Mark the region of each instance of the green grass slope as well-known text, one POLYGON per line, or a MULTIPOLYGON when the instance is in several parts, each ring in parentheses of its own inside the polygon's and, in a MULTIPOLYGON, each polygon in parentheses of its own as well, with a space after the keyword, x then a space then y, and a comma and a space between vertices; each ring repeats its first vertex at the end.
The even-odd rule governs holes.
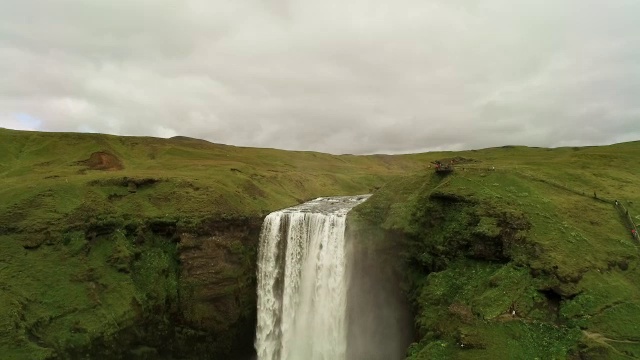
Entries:
POLYGON ((458 165, 454 173, 447 176, 423 172, 386 185, 350 215, 359 228, 371 233, 372 246, 395 246, 399 257, 395 262, 406 275, 406 288, 416 308, 416 325, 421 339, 410 347, 409 359, 630 359, 640 357, 640 244, 632 238, 629 226, 613 204, 618 199, 640 223, 640 191, 639 142, 600 147, 548 149, 506 147, 459 153, 454 155, 476 161, 458 165))
POLYGON ((94 134, 20 132, 0 129, 0 175, 3 185, 0 191, 0 223, 16 229, 50 228, 61 221, 84 221, 83 216, 90 214, 114 214, 157 217, 177 217, 181 214, 187 214, 194 220, 207 217, 233 217, 258 215, 320 195, 346 194, 369 191, 391 176, 425 167, 418 157, 367 156, 339 156, 310 152, 291 152, 268 149, 242 148, 208 143, 204 141, 186 138, 166 139, 135 137, 122 137, 94 134), (123 170, 91 170, 86 162, 94 152, 105 152, 117 158, 123 170), (131 196, 130 182, 136 184, 137 192, 131 196))

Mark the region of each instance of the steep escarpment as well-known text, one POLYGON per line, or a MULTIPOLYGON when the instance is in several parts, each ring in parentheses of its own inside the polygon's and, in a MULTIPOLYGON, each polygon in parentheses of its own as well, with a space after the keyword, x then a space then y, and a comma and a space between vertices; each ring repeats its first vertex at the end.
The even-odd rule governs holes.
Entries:
POLYGON ((260 222, 258 218, 212 223, 186 233, 177 223, 155 220, 134 224, 92 226, 62 233, 60 237, 50 237, 46 243, 37 248, 25 248, 10 235, 3 235, 1 239, 3 273, 12 276, 3 279, 3 296, 1 344, 5 358, 156 358, 164 356, 178 358, 242 358, 250 353, 255 325, 255 242, 260 222))
POLYGON ((224 355, 228 358, 249 359, 253 351, 252 347, 255 329, 256 293, 256 282, 257 242, 262 221, 261 217, 237 221, 215 221, 207 224, 198 234, 188 233, 180 234, 178 248, 181 290, 180 297, 182 318, 177 322, 195 333, 186 341, 177 341, 186 348, 179 353, 187 353, 189 349, 200 349, 201 357, 216 357, 210 350, 210 344, 216 344, 215 352, 224 355))
POLYGON ((617 214, 613 202, 543 182, 533 181, 531 175, 504 169, 494 170, 490 167, 470 167, 447 176, 426 174, 408 177, 403 181, 387 185, 352 213, 353 222, 361 232, 368 233, 370 251, 395 254, 397 272, 403 274, 405 291, 413 305, 417 335, 408 355, 410 359, 445 359, 582 358, 589 359, 640 357, 639 319, 640 293, 638 247, 617 214))

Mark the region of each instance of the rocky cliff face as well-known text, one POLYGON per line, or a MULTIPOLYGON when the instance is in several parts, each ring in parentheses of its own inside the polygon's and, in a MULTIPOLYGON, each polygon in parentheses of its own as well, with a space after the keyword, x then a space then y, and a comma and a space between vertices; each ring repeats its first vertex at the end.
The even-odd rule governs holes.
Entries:
POLYGON ((253 352, 253 339, 255 327, 256 295, 255 288, 256 258, 261 219, 249 219, 238 221, 215 221, 206 225, 206 229, 199 234, 187 233, 180 234, 177 248, 180 264, 180 322, 182 326, 193 332, 195 336, 187 342, 190 348, 201 348, 205 354, 210 344, 214 343, 214 351, 229 357, 248 358, 253 352))
POLYGON ((47 242, 35 247, 29 246, 31 234, 6 234, 1 237, 3 270, 14 272, 13 282, 2 283, 3 315, 10 315, 12 320, 0 329, 0 345, 7 359, 66 359, 70 358, 139 359, 162 358, 183 359, 248 359, 252 357, 255 322, 255 261, 261 218, 248 218, 222 221, 212 221, 184 231, 175 221, 151 220, 145 223, 114 223, 88 224, 83 228, 50 236, 47 242))

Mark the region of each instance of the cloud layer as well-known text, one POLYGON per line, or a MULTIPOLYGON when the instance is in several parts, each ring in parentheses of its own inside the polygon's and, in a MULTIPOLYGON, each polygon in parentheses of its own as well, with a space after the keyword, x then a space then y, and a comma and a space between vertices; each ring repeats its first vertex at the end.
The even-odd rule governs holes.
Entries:
POLYGON ((437 149, 465 149, 510 144, 545 146, 601 144, 640 139, 640 8, 637 0, 478 0, 400 0, 391 2, 379 0, 212 0, 9 0, 0 11, 0 127, 49 131, 75 131, 168 137, 180 134, 228 144, 343 153, 408 152, 437 149))

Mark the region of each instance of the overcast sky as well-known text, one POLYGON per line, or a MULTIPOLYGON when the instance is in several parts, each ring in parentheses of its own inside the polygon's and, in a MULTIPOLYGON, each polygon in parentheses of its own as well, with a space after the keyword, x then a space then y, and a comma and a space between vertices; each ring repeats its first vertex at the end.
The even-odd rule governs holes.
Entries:
POLYGON ((225 144, 344 153, 398 153, 440 149, 456 150, 512 144, 551 146, 605 144, 640 139, 640 0, 177 0, 0 0, 0 127, 48 131, 72 131, 168 137, 183 135, 225 144))

